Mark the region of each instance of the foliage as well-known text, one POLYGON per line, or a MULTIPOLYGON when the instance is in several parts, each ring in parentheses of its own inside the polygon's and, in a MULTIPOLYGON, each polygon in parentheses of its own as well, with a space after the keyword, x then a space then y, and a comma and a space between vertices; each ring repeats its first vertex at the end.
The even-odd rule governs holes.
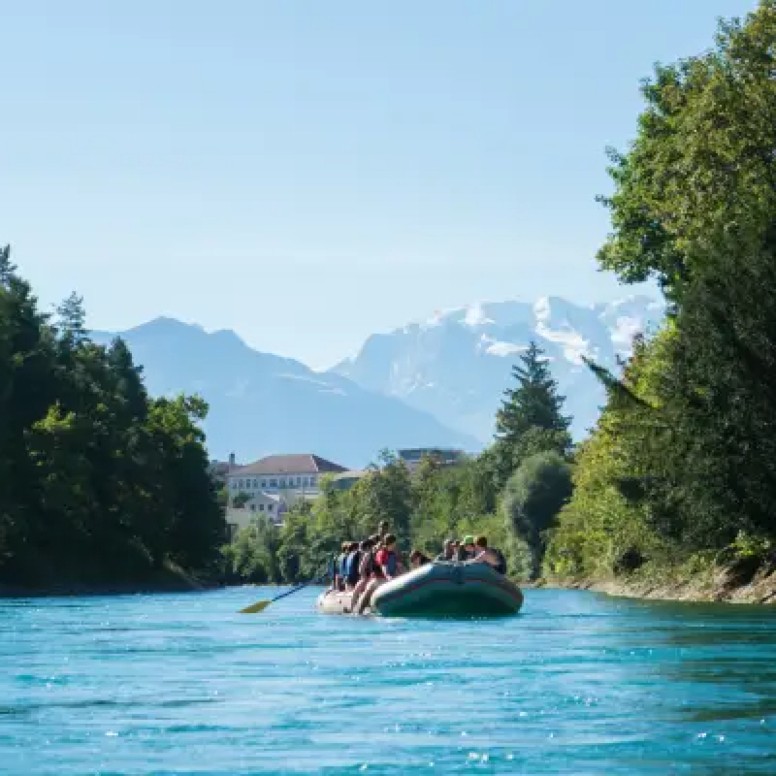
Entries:
POLYGON ((552 378, 547 361, 543 356, 543 351, 532 341, 527 351, 520 358, 521 364, 513 366, 513 375, 517 382, 517 387, 505 391, 505 395, 496 417, 496 439, 493 449, 496 465, 496 485, 500 489, 525 458, 540 452, 552 450, 567 456, 571 446, 571 438, 568 430, 571 419, 561 414, 564 398, 557 393, 557 382, 552 378))
POLYGON ((730 555, 761 555, 776 536, 776 226, 776 1, 764 0, 746 20, 721 24, 715 47, 707 53, 656 69, 655 77, 644 85, 646 107, 640 118, 638 136, 627 154, 613 156, 614 194, 605 200, 611 211, 614 230, 599 255, 600 263, 627 282, 656 277, 672 305, 665 329, 651 344, 639 343, 621 381, 598 370, 609 392, 608 404, 591 439, 579 450, 574 496, 552 534, 546 562, 548 573, 593 575, 630 572, 641 565, 689 567, 690 559, 728 548, 730 555))
POLYGON ((397 533, 400 551, 406 556, 411 549, 418 548, 432 557, 440 553, 444 539, 473 534, 485 534, 492 546, 503 548, 513 572, 520 573, 525 566, 513 551, 513 547, 523 548, 521 542, 512 540, 505 521, 489 506, 495 503, 491 476, 487 468, 487 458, 474 458, 452 466, 442 466, 429 458, 425 458, 412 476, 403 463, 385 455, 381 460, 382 466, 375 466, 349 490, 336 489, 328 479, 323 479, 321 496, 311 505, 297 506, 285 515, 284 524, 276 535, 241 532, 234 546, 225 550, 230 571, 245 579, 258 580, 261 576, 254 568, 267 568, 267 562, 256 563, 252 558, 273 555, 276 560, 277 577, 270 575, 266 579, 293 582, 312 579, 324 571, 344 541, 357 541, 377 532, 379 523, 388 519, 391 531, 397 533))
POLYGON ((506 520, 514 535, 523 539, 530 553, 530 578, 538 578, 545 547, 545 532, 551 527, 556 516, 571 494, 571 466, 556 452, 543 452, 527 457, 508 481, 502 497, 502 509, 506 520))
POLYGON ((29 285, 16 273, 7 247, 0 252, 0 512, 0 583, 46 587, 51 584, 137 582, 156 576, 160 570, 172 566, 191 571, 213 571, 225 528, 207 467, 201 423, 208 408, 199 398, 149 399, 126 344, 119 340, 104 348, 88 338, 81 299, 73 294, 59 308, 54 321, 40 312, 29 285))

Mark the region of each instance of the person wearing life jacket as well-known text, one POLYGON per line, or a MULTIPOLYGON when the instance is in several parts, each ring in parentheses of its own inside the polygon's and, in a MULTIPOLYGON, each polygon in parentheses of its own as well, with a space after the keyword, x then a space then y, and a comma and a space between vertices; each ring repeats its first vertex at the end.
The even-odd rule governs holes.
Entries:
POLYGON ((396 551, 396 538, 394 534, 389 534, 384 537, 383 544, 374 555, 374 561, 377 567, 373 572, 373 577, 366 587, 358 603, 358 609, 354 604, 353 613, 362 614, 368 605, 375 590, 387 581, 394 578, 403 572, 403 567, 396 551))
POLYGON ((346 590, 352 591, 356 586, 360 578, 360 572, 359 570, 361 558, 361 550, 358 542, 351 542, 345 564, 345 580, 346 590))
POLYGON ((351 611, 355 611, 359 598, 363 593, 372 580, 375 566, 374 554, 375 546, 374 540, 370 537, 360 543, 359 548, 360 555, 357 570, 358 574, 358 578, 354 587, 351 602, 351 611))
POLYGON ((505 575, 507 571, 506 559, 501 551, 497 549, 488 547, 487 537, 481 535, 476 538, 474 543, 476 548, 477 553, 471 562, 476 563, 486 563, 499 573, 505 575))

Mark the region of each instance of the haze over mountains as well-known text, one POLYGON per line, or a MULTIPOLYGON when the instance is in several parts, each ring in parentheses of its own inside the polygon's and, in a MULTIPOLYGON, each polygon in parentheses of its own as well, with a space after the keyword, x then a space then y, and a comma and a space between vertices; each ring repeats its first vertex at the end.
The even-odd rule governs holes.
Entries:
MULTIPOLYGON (((663 316, 663 305, 645 297, 632 297, 616 303, 584 307, 553 296, 533 303, 515 302, 480 304, 436 314, 426 322, 410 324, 387 334, 371 335, 355 358, 345 360, 328 372, 316 373, 298 361, 251 349, 232 331, 205 332, 201 327, 162 317, 120 333, 131 347, 136 363, 143 365, 147 388, 153 395, 199 392, 211 405, 206 427, 210 456, 223 459, 232 451, 244 462, 269 453, 311 451, 348 466, 363 466, 376 458, 379 449, 431 445, 460 447, 471 452, 482 448, 492 435, 494 415, 504 389, 511 383, 511 367, 531 338, 537 341, 551 360, 552 371, 567 397, 566 411, 574 416, 574 433, 578 437, 595 422, 604 393, 581 359, 583 352, 606 366, 616 367, 616 355, 627 356, 633 333, 651 329, 663 316)), ((106 332, 94 332, 95 341, 106 342, 116 335, 106 332)))

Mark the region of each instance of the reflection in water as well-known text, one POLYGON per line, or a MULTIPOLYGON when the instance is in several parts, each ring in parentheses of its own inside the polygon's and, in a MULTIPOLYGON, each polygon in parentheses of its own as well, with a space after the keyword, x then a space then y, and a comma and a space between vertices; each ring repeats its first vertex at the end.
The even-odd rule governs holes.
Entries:
POLYGON ((0 660, 6 669, 0 676, 0 772, 17 773, 348 773, 466 772, 552 774, 776 773, 776 611, 766 608, 633 602, 576 591, 528 590, 524 612, 514 618, 473 622, 384 620, 316 615, 313 610, 314 591, 300 593, 252 618, 234 612, 259 596, 254 588, 204 594, 0 602, 0 660))

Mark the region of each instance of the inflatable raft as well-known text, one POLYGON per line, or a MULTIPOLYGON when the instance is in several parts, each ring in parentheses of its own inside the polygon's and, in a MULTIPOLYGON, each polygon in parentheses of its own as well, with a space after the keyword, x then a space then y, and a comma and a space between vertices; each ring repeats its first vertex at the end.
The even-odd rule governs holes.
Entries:
MULTIPOLYGON (((520 610, 523 600, 522 592, 515 584, 484 563, 470 564, 443 562, 432 562, 382 585, 373 594, 370 608, 372 613, 384 616, 486 616, 515 614, 520 610)), ((350 613, 351 593, 326 592, 319 597, 317 607, 324 613, 350 613)))

